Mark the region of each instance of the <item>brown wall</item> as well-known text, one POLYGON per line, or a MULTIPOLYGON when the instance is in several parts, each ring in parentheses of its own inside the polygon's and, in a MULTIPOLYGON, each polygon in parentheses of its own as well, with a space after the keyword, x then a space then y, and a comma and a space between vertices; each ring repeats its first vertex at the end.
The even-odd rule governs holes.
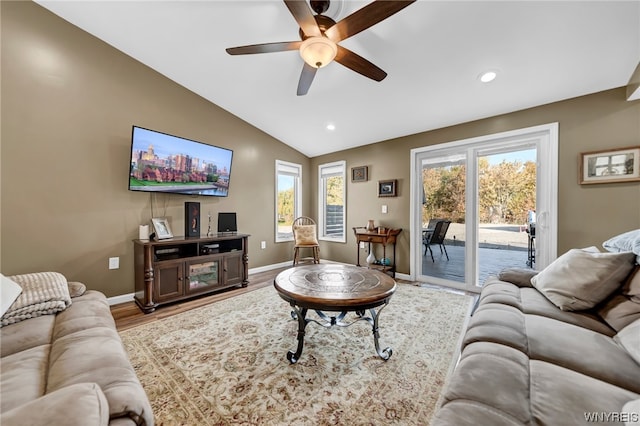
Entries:
MULTIPOLYGON (((199 201, 206 223, 206 212, 211 211, 216 228, 217 211, 237 211, 239 231, 251 234, 248 265, 252 268, 282 262, 291 258, 292 243, 274 244, 275 160, 279 159, 303 164, 304 182, 308 181, 310 159, 250 125, 31 2, 1 2, 2 91, 1 244, 1 268, 4 275, 53 269, 111 296, 133 292, 133 239, 138 237, 138 225, 150 222, 151 195, 127 191, 131 128, 133 124, 232 149, 234 154, 229 198, 195 197, 161 194, 154 197, 154 216, 168 216, 175 235, 183 235, 184 201, 199 201), (120 256, 120 270, 107 270, 110 256, 120 256), (267 250, 260 250, 261 240, 267 241, 267 250)), ((311 189, 306 182, 304 206, 308 209, 311 189)))
POLYGON ((625 88, 613 90, 478 121, 423 133, 310 159, 59 18, 32 2, 0 2, 2 39, 0 195, 0 268, 5 275, 40 270, 57 270, 111 296, 133 292, 132 238, 137 238, 138 225, 150 221, 150 196, 126 191, 131 125, 134 124, 233 149, 234 155, 230 196, 226 199, 159 195, 154 199, 154 216, 168 216, 175 234, 183 234, 183 201, 200 201, 204 212, 237 211, 240 231, 251 234, 249 260, 251 268, 289 261, 293 250, 290 243, 274 244, 274 159, 296 162, 304 165, 303 211, 313 217, 317 217, 317 164, 346 159, 348 168, 369 165, 369 182, 347 184, 347 244, 321 242, 323 259, 354 263, 356 252, 351 226, 364 226, 369 218, 385 226, 403 227, 398 247, 399 271, 409 273, 409 220, 410 150, 419 147, 559 121, 559 255, 570 248, 597 244, 617 233, 640 227, 640 183, 581 186, 577 183, 579 152, 640 144, 640 101, 625 102, 625 88), (377 198, 377 180, 398 179, 398 198, 377 198), (107 270, 108 257, 120 256, 120 270, 107 270), (388 205, 389 214, 379 214, 382 203, 388 205), (261 240, 267 241, 267 250, 260 250, 261 240))
MULTIPOLYGON (((559 122, 558 256, 571 248, 598 245, 617 233, 640 228, 640 182, 582 186, 578 184, 579 166, 578 158, 581 152, 640 145, 640 101, 626 102, 625 97, 626 88, 616 89, 499 116, 391 140, 371 145, 313 158, 312 169, 323 163, 346 159, 349 174, 351 167, 369 165, 369 182, 347 184, 347 221, 348 239, 346 244, 324 243, 321 256, 343 262, 355 262, 356 250, 352 227, 366 225, 368 219, 374 219, 377 225, 404 228, 398 247, 398 268, 400 272, 409 273, 410 179, 410 149, 555 122, 559 122), (377 198, 377 180, 398 179, 398 198, 377 198), (381 214, 382 204, 388 205, 388 214, 381 214)), ((315 196, 312 200, 312 212, 318 208, 315 196)), ((317 184, 317 176, 313 174, 313 189, 317 184)))

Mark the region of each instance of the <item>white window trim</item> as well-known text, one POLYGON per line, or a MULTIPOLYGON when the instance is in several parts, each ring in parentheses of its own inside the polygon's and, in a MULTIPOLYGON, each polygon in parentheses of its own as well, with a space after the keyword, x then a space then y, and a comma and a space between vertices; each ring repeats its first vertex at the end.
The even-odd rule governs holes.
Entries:
POLYGON ((280 174, 295 176, 297 179, 294 185, 294 195, 295 199, 294 212, 294 216, 297 217, 301 215, 302 209, 302 165, 281 160, 275 159, 275 202, 274 211, 275 233, 275 243, 293 241, 293 232, 290 237, 283 238, 279 236, 278 227, 278 178, 280 174))
MULTIPOLYGON (((421 153, 450 148, 454 150, 468 150, 474 160, 468 163, 468 174, 476 170, 469 171, 469 164, 475 165, 475 146, 485 144, 479 149, 486 150, 489 141, 499 145, 511 141, 520 145, 529 138, 537 147, 537 196, 536 263, 536 269, 541 270, 557 258, 558 208, 558 152, 559 126, 557 122, 547 124, 525 128, 414 149, 410 151, 411 165, 411 174, 410 189, 412 196, 410 202, 410 226, 412 230, 419 229, 421 217, 420 212, 421 207, 417 200, 421 200, 420 169, 419 158, 421 153)), ((420 260, 421 240, 413 238, 410 244, 410 274, 408 279, 415 280, 421 275, 421 264, 420 260)), ((476 277, 475 272, 471 267, 476 263, 474 258, 466 263, 465 277, 476 277)), ((466 283, 459 287, 448 281, 445 285, 471 291, 478 291, 477 286, 466 283)), ((468 247, 474 247, 476 243, 474 234, 467 222, 468 247)), ((467 205, 475 205, 475 199, 467 198, 467 205)), ((476 191, 468 191, 467 197, 474 196, 476 191)))
POLYGON ((318 240, 346 243, 346 223, 347 197, 346 165, 346 161, 343 160, 330 163, 322 164, 318 166, 318 240), (326 205, 326 201, 324 187, 324 181, 323 176, 329 173, 328 169, 337 169, 333 174, 341 174, 343 178, 343 198, 344 202, 342 218, 343 228, 341 237, 329 236, 324 235, 325 225, 325 218, 324 214, 326 205))

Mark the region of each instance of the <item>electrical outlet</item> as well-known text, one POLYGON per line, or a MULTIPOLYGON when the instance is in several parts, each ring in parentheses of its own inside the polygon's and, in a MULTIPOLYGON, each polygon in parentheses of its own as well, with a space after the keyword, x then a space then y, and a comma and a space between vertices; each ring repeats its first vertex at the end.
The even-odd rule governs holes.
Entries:
POLYGON ((261 249, 266 249, 266 241, 261 241, 261 249))
POLYGON ((109 269, 113 270, 114 269, 119 269, 119 257, 110 257, 109 260, 109 269))
POLYGON ((382 212, 384 214, 386 214, 388 211, 387 205, 382 205, 381 213, 382 212))
POLYGON ((365 242, 361 241, 360 244, 360 249, 365 249, 365 242))

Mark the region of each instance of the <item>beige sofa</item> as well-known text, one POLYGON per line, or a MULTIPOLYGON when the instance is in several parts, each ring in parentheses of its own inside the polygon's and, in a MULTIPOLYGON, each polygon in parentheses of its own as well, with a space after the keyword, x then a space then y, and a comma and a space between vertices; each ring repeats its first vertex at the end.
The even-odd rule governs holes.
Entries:
MULTIPOLYGON (((148 399, 130 363, 117 331, 105 295, 96 291, 84 291, 84 286, 78 283, 70 283, 71 292, 59 312, 46 314, 24 307, 18 318, 11 319, 10 311, 2 317, 4 326, 0 329, 1 354, 0 389, 0 422, 3 426, 22 425, 153 425, 153 416, 148 399)), ((39 273, 9 277, 19 283, 29 282, 34 290, 40 281, 67 282, 63 275, 52 273, 39 273)), ((46 305, 48 310, 52 302, 48 300, 46 305)), ((18 306, 19 298, 12 307, 18 306)))
MULTIPOLYGON (((606 277, 597 277, 598 285, 577 290, 568 280, 580 281, 582 276, 591 273, 586 263, 577 262, 572 269, 566 259, 559 258, 556 262, 540 273, 522 269, 505 270, 499 276, 488 279, 481 293, 477 308, 473 314, 463 340, 461 356, 443 395, 443 401, 432 422, 433 426, 452 425, 531 425, 640 424, 640 266, 634 266, 634 257, 631 253, 621 265, 606 277), (584 308, 582 304, 591 297, 591 307, 584 308), (607 285, 614 290, 601 291, 607 285), (608 283, 607 277, 618 283, 608 283)), ((585 254, 582 249, 578 256, 608 257, 616 253, 585 254)))

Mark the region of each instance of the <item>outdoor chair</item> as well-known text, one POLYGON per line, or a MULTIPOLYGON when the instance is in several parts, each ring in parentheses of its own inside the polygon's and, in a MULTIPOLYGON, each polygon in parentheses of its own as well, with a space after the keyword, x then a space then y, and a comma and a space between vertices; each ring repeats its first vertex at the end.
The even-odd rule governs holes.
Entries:
POLYGON ((436 224, 434 229, 432 233, 425 233, 423 236, 423 243, 425 247, 425 251, 424 256, 426 256, 427 250, 430 252, 433 263, 435 261, 431 247, 431 245, 436 244, 440 246, 441 253, 443 253, 443 249, 447 260, 449 260, 448 254, 445 247, 444 242, 447 231, 449 226, 451 222, 446 220, 439 220, 436 224))
POLYGON ((293 263, 294 267, 299 261, 300 251, 301 248, 310 248, 312 251, 313 259, 313 263, 320 263, 319 255, 320 251, 319 243, 316 236, 316 224, 310 217, 298 217, 293 221, 292 228, 295 242, 293 263))

